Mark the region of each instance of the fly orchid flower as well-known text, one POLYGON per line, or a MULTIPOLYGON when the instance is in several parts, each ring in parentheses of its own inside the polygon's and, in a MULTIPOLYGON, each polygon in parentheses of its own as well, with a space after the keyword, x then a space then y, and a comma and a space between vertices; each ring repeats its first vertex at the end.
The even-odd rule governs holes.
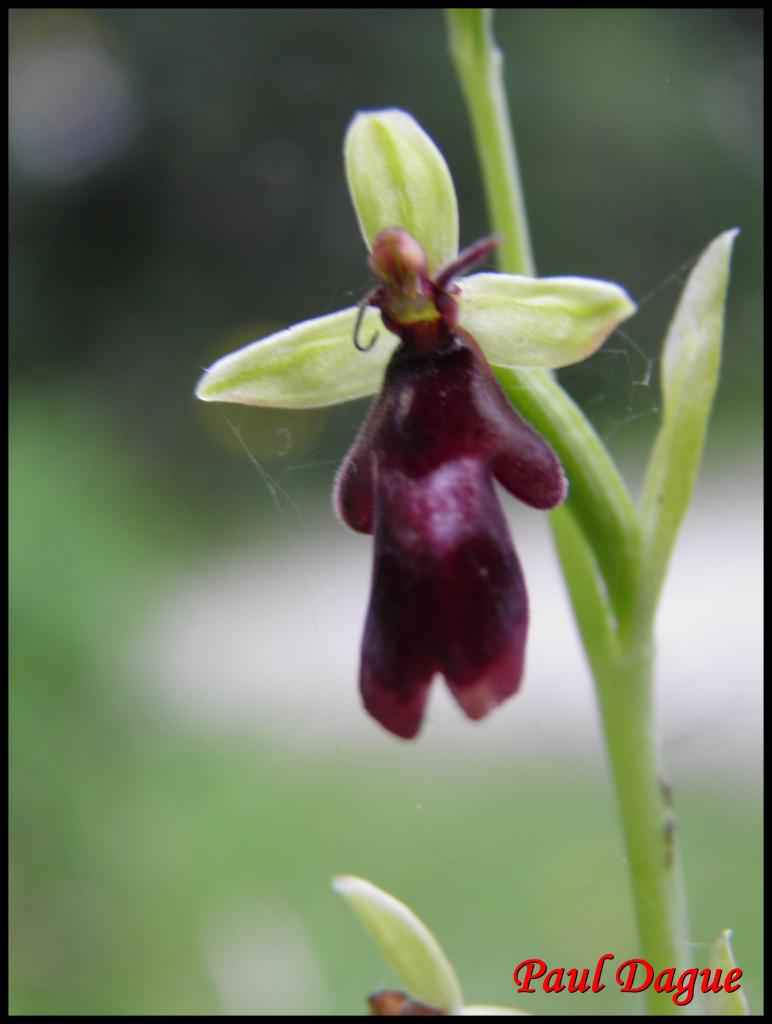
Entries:
POLYGON ((513 410, 489 366, 558 367, 587 358, 636 307, 621 288, 608 282, 574 277, 540 279, 486 272, 455 279, 491 252, 496 240, 485 240, 458 255, 458 213, 452 181, 442 155, 416 122, 400 110, 357 115, 348 129, 345 146, 346 174, 363 236, 371 250, 370 267, 380 282, 358 306, 302 323, 223 357, 204 374, 195 393, 204 400, 294 408, 326 405, 381 391, 336 479, 334 502, 340 516, 353 530, 376 535, 372 591, 362 647, 360 687, 366 708, 385 728, 406 739, 418 734, 432 678, 441 674, 468 717, 479 720, 518 689, 522 673, 528 614, 524 582, 493 480, 536 509, 552 509, 564 499, 567 485, 559 461, 546 441, 513 410), (378 312, 388 335, 374 344, 378 312))
POLYGON ((548 444, 520 418, 507 400, 472 335, 458 326, 453 277, 489 252, 495 241, 478 243, 430 280, 424 250, 403 229, 391 228, 378 233, 369 265, 383 283, 366 300, 381 310, 384 325, 402 340, 386 369, 382 390, 337 477, 334 502, 343 521, 357 531, 376 534, 371 598, 362 645, 360 686, 366 709, 389 730, 406 739, 419 731, 430 683, 441 672, 457 702, 471 719, 479 719, 518 689, 522 672, 528 612, 523 577, 493 484, 494 477, 515 496, 536 508, 551 509, 564 499, 567 485, 559 462, 548 444))

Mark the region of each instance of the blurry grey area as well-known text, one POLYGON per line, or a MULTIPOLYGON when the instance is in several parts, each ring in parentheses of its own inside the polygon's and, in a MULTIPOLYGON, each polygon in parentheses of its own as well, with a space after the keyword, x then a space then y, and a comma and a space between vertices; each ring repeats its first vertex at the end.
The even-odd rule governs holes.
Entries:
MULTIPOLYGON (((575 964, 612 947, 634 953, 622 851, 591 685, 543 515, 505 501, 531 600, 531 632, 522 694, 480 724, 467 722, 437 682, 420 740, 399 744, 361 711, 356 666, 373 543, 342 528, 329 504, 333 475, 366 412, 367 402, 296 412, 196 403, 192 390, 203 368, 234 348, 298 321, 355 304, 372 284, 342 172, 342 137, 354 111, 399 106, 414 114, 446 155, 459 197, 463 245, 490 232, 469 124, 448 57, 441 13, 433 9, 11 9, 9 17, 11 820, 11 1009, 16 1014, 364 1013, 366 994, 396 981, 328 885, 332 873, 361 873, 412 904, 449 950, 470 1001, 512 1004, 511 969, 522 953, 575 964)), ((754 1013, 762 1008, 760 903, 762 267, 762 15, 759 9, 502 9, 496 19, 539 273, 601 276, 627 287, 640 309, 592 359, 559 372, 636 491, 659 416, 659 347, 683 283, 700 252, 720 231, 739 226, 729 294, 722 379, 706 444, 704 471, 680 538, 657 623, 658 693, 666 765, 676 789, 697 951, 730 926, 754 1013)), ((630 1012, 624 996, 601 992, 592 1012, 630 1012)), ((539 1014, 577 1011, 552 995, 528 1007, 539 1014)))

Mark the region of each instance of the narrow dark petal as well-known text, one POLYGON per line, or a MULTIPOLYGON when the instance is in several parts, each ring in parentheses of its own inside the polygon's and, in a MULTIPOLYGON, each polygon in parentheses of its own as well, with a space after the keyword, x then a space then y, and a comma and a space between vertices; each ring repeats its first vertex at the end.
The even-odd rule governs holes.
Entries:
POLYGON ((476 265, 482 262, 501 241, 497 236, 490 236, 479 241, 463 250, 455 259, 440 270, 435 279, 434 283, 437 289, 446 289, 453 279, 470 270, 476 265))

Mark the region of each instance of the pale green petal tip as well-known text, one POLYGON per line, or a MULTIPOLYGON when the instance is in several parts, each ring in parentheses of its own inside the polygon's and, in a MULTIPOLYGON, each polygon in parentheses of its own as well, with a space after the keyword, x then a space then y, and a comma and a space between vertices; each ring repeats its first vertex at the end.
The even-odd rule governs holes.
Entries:
POLYGON ((691 271, 679 305, 683 305, 684 299, 688 298, 688 309, 692 316, 704 315, 707 309, 715 308, 719 298, 722 306, 734 243, 739 232, 739 228, 733 228, 717 236, 704 250, 691 271))
MULTIPOLYGON (((736 992, 727 992, 722 988, 720 992, 704 994, 702 1000, 705 1015, 749 1015, 749 1009, 748 1001, 741 986, 736 992)), ((710 946, 708 961, 709 969, 713 972, 718 970, 722 971, 722 979, 725 979, 728 972, 737 967, 731 945, 732 930, 724 929, 710 946)))
POLYGON ((443 156, 431 138, 411 115, 398 108, 358 113, 349 125, 344 142, 344 158, 347 181, 361 232, 369 248, 380 230, 391 227, 402 227, 420 242, 426 251, 430 273, 454 258, 458 252, 458 206, 452 178, 443 156))
POLYGON ((195 397, 205 402, 228 401, 227 396, 229 389, 227 382, 227 363, 224 362, 230 357, 226 356, 218 360, 210 367, 203 372, 194 390, 195 397))
POLYGON ((335 877, 332 883, 333 889, 349 903, 386 957, 410 996, 429 1005, 453 1014, 460 1012, 463 1003, 460 985, 452 966, 435 938, 426 926, 405 904, 366 880, 349 875, 335 877))
POLYGON ((196 385, 194 392, 195 397, 203 401, 215 401, 216 399, 213 393, 212 381, 209 368, 202 375, 196 385))
POLYGON ((700 261, 716 260, 720 264, 728 263, 732 253, 735 240, 742 230, 738 227, 728 229, 720 234, 709 244, 700 258, 700 261))
POLYGON ((675 400, 679 389, 686 389, 690 397, 703 396, 708 409, 717 383, 723 331, 727 285, 734 242, 740 229, 734 228, 724 232, 713 240, 703 252, 691 272, 684 288, 664 343, 662 363, 662 387, 666 411, 675 400))
POLYGON ((636 303, 625 289, 618 285, 607 282, 610 290, 613 289, 612 300, 610 304, 613 312, 617 318, 617 325, 634 316, 638 311, 638 307, 636 303))

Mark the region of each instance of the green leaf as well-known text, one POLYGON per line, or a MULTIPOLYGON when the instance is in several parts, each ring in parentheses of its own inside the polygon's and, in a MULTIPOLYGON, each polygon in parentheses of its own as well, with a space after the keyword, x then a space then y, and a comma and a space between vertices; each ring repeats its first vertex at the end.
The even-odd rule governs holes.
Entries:
POLYGON ((348 901, 376 942, 411 997, 448 1013, 457 1013, 462 1007, 461 989, 453 968, 433 935, 418 917, 403 903, 366 880, 353 876, 337 876, 333 881, 333 888, 348 901))
POLYGON ((281 408, 306 408, 330 405, 375 393, 380 389, 385 367, 398 339, 383 328, 378 310, 368 309, 360 333, 366 342, 376 330, 381 332, 377 344, 368 352, 358 352, 352 343, 357 308, 342 311, 306 321, 250 344, 220 359, 205 372, 196 388, 196 396, 205 401, 220 401, 281 408))
MULTIPOLYGON (((736 992, 726 992, 723 987, 720 992, 702 994, 700 1000, 703 1015, 749 1015, 749 1007, 747 999, 741 987, 736 992)), ((727 973, 737 967, 730 941, 732 933, 730 929, 724 929, 710 946, 708 965, 711 973, 717 970, 722 972, 722 981, 726 980, 727 973)))
POLYGON ((644 618, 652 617, 679 527, 689 505, 698 472, 706 430, 719 375, 726 295, 731 254, 737 230, 730 230, 717 237, 706 249, 689 276, 664 343, 661 374, 662 413, 661 424, 648 464, 641 503, 641 518, 643 534, 642 567, 642 613, 644 618))
POLYGON ((424 247, 431 273, 452 259, 458 254, 458 212, 456 196, 451 176, 444 158, 432 140, 413 117, 398 108, 360 114, 352 120, 345 137, 344 152, 346 175, 361 232, 369 249, 378 232, 389 227, 403 227, 424 247))
POLYGON ((480 273, 461 279, 460 322, 477 340, 493 365, 504 367, 560 367, 586 359, 599 347, 618 324, 635 313, 636 306, 624 290, 616 284, 597 279, 574 277, 539 278, 493 273, 480 273))

